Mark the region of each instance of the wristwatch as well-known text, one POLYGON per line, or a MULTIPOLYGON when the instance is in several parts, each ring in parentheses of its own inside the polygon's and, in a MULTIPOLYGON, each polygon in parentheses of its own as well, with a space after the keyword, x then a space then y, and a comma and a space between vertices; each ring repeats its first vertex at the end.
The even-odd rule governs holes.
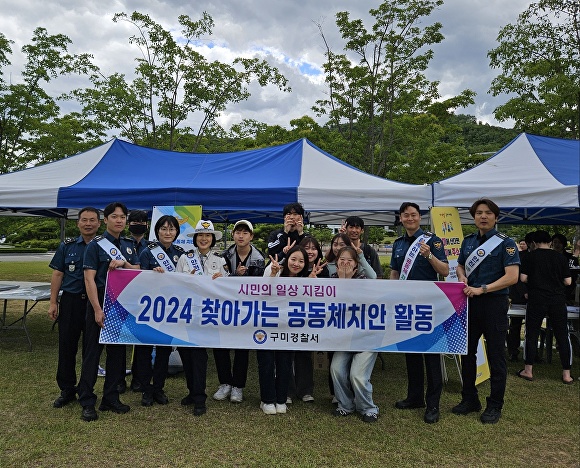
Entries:
POLYGON ((488 293, 487 292, 487 286, 486 284, 482 284, 481 287, 483 291, 484 294, 488 293))
POLYGON ((431 260, 433 258, 433 254, 430 252, 427 258, 427 260, 431 260))

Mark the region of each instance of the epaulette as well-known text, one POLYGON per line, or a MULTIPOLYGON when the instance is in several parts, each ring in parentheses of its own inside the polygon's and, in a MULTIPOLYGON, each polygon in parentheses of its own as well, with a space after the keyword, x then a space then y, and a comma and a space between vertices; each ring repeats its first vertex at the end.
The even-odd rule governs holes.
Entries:
POLYGON ((151 242, 147 244, 147 247, 151 250, 157 247, 157 243, 155 242, 151 242))
POLYGON ((503 233, 498 232, 495 234, 503 240, 509 239, 509 235, 508 237, 507 235, 503 233))
POLYGON ((121 239, 132 242, 133 243, 135 243, 134 239, 130 237, 125 236, 121 236, 120 239, 121 239))
POLYGON ((183 253, 186 251, 180 246, 174 244, 173 246, 178 252, 183 253))
POLYGON ((395 239, 395 241, 393 243, 403 239, 405 236, 403 236, 405 235, 401 236, 395 239))
POLYGON ((468 236, 464 236, 464 238, 477 236, 478 233, 476 232, 477 233, 473 233, 466 235, 468 236))
POLYGON ((63 242, 65 243, 63 244, 68 244, 75 243, 77 239, 75 238, 66 238, 63 242))
POLYGON ((103 239, 105 237, 102 235, 98 235, 94 237, 93 241, 96 241, 97 242, 103 239))
POLYGON ((434 236, 434 233, 433 233, 429 231, 424 231, 424 234, 430 237, 434 236))

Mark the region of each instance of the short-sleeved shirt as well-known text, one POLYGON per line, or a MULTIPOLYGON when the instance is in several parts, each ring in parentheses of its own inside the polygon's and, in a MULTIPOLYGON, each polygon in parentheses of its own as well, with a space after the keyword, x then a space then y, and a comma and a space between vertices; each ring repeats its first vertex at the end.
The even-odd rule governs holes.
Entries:
MULTIPOLYGON (((506 237, 478 266, 468 277, 468 286, 478 287, 492 283, 505 275, 505 267, 520 264, 520 260, 517 247, 513 239, 506 237)), ((458 264, 464 267, 467 260, 472 252, 494 235, 499 232, 494 228, 481 236, 478 232, 465 237, 462 243, 458 260, 458 264)), ((509 291, 508 287, 488 293, 498 295, 508 295, 509 291)))
POLYGON ((527 276, 529 301, 537 299, 560 299, 565 302, 566 296, 566 288, 563 282, 565 278, 571 277, 571 274, 567 258, 561 254, 551 249, 539 248, 529 253, 522 261, 521 272, 527 276))
POLYGON ((98 289, 104 288, 106 284, 106 278, 109 265, 112 258, 97 242, 103 237, 106 238, 117 247, 127 262, 133 265, 139 265, 139 259, 135 250, 134 242, 130 239, 125 237, 121 237, 117 239, 106 231, 102 236, 98 236, 90 242, 86 249, 83 264, 83 269, 89 269, 96 270, 95 283, 98 289))
MULTIPOLYGON (((405 235, 396 239, 393 244, 391 262, 391 269, 400 273, 403 268, 404 260, 408 250, 418 237, 424 234, 423 230, 419 228, 413 236, 405 235)), ((437 273, 428 260, 421 255, 418 255, 408 276, 408 280, 423 280, 436 281, 438 277, 437 273)), ((442 240, 435 235, 431 235, 426 243, 430 248, 432 254, 438 259, 443 262, 448 263, 442 240)))
POLYGON ((65 292, 76 294, 85 293, 83 261, 84 255, 87 245, 81 235, 77 239, 73 238, 67 239, 59 245, 49 265, 50 268, 65 273, 62 280, 61 289, 65 292))
POLYGON ((184 249, 179 246, 172 244, 166 250, 162 245, 157 242, 150 242, 146 248, 141 252, 140 257, 140 266, 142 270, 151 270, 159 266, 160 266, 157 260, 153 254, 151 249, 158 245, 162 248, 164 252, 168 255, 174 266, 176 265, 181 255, 185 253, 184 249))

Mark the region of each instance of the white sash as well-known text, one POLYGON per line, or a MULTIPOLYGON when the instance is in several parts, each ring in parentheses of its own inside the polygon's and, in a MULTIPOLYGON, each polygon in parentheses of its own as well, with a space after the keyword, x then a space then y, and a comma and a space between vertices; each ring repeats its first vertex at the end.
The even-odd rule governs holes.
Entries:
POLYGON ((496 247, 500 245, 507 236, 504 234, 498 232, 477 248, 472 253, 466 260, 465 265, 466 276, 468 277, 481 263, 496 247))
POLYGON ((159 244, 153 243, 149 243, 148 247, 159 265, 165 272, 173 272, 176 270, 174 265, 172 261, 159 244))
POLYGON ((186 253, 186 257, 192 269, 192 271, 196 271, 195 272, 194 274, 199 275, 204 275, 203 267, 196 250, 191 250, 186 253))
POLYGON ((120 260, 127 261, 116 246, 106 238, 103 237, 97 241, 98 245, 114 260, 120 260))
POLYGON ((425 242, 431 237, 432 233, 424 233, 412 243, 408 250, 404 259, 399 279, 402 280, 406 280, 413 266, 415 261, 418 257, 420 249, 420 243, 425 242))

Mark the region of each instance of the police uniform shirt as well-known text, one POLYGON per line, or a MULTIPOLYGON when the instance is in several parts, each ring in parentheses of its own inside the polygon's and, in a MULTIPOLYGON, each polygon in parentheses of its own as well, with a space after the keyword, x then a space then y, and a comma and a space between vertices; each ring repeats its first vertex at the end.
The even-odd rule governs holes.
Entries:
MULTIPOLYGON (((408 250, 415 240, 425 233, 420 227, 413 236, 405 235, 396 239, 393 244, 391 261, 390 268, 401 273, 405 257, 408 250)), ((408 276, 408 280, 420 280, 437 281, 438 277, 437 273, 427 259, 421 255, 418 255, 408 276)), ((430 246, 431 254, 444 263, 448 263, 442 241, 439 237, 432 235, 425 243, 430 246)))
POLYGON ((115 238, 109 232, 105 231, 103 235, 95 237, 86 248, 83 264, 83 269, 89 269, 96 270, 95 283, 98 289, 105 288, 107 272, 109 264, 112 259, 109 255, 97 242, 103 237, 109 240, 112 244, 116 246, 127 262, 133 265, 139 265, 139 259, 135 251, 134 242, 130 239, 125 237, 115 238))
MULTIPOLYGON (((520 264, 520 260, 517 247, 513 239, 506 237, 481 263, 471 274, 468 278, 468 286, 479 287, 484 284, 489 284, 494 282, 505 275, 505 267, 520 264)), ((499 232, 495 228, 485 233, 482 237, 478 232, 465 237, 462 243, 458 260, 458 264, 464 266, 467 259, 477 248, 493 236, 499 232)), ((509 294, 509 288, 507 287, 500 290, 491 292, 490 294, 505 295, 509 294)))
POLYGON ((175 267, 181 255, 185 253, 184 249, 179 246, 171 244, 167 250, 158 242, 150 242, 147 248, 141 252, 139 259, 140 259, 140 266, 142 270, 151 270, 155 268, 160 266, 151 249, 158 245, 162 248, 172 262, 175 267))
POLYGON ((60 244, 55 253, 49 265, 50 268, 64 273, 61 285, 61 289, 66 292, 73 294, 79 294, 85 292, 83 266, 83 261, 84 255, 87 245, 81 235, 77 238, 69 238, 60 244))
POLYGON ((147 246, 149 242, 145 237, 141 238, 141 240, 140 241, 136 241, 136 239, 132 237, 130 239, 133 243, 134 244, 137 255, 139 257, 143 251, 147 250, 147 246))

